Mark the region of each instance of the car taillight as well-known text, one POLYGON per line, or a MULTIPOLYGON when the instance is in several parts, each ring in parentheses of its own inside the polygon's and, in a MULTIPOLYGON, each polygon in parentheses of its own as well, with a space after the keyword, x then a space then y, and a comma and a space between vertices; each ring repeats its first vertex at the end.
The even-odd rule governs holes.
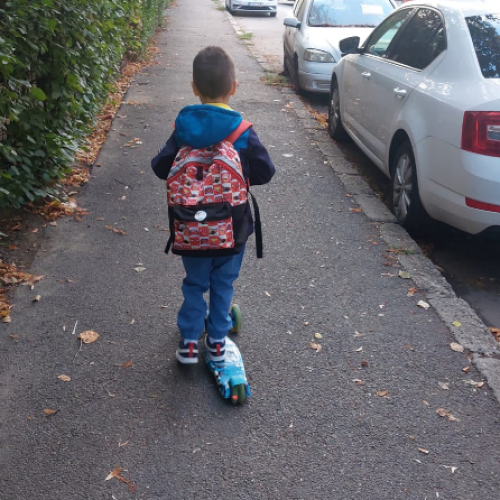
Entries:
POLYGON ((468 151, 488 156, 500 157, 500 112, 492 112, 466 111, 464 115, 462 133, 462 149, 468 151))

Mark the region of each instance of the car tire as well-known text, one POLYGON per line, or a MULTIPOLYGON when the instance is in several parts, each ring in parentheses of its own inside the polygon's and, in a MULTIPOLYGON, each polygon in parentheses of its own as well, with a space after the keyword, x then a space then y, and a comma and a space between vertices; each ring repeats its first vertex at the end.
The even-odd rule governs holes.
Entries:
POLYGON ((331 87, 330 94, 328 118, 328 124, 329 134, 331 138, 338 142, 343 142, 348 141, 349 137, 342 123, 340 109, 340 98, 338 84, 336 80, 334 80, 331 87))
POLYGON ((275 17, 277 16, 277 12, 270 12, 270 17, 275 17))
POLYGON ((231 0, 227 1, 229 2, 226 2, 226 7, 228 11, 231 15, 234 15, 234 10, 232 9, 232 5, 231 0))
POLYGON ((411 145, 409 141, 404 141, 398 148, 393 158, 391 172, 391 208, 398 221, 398 223, 411 232, 422 232, 430 222, 430 218, 427 214, 422 204, 419 193, 417 172, 415 158, 411 145))

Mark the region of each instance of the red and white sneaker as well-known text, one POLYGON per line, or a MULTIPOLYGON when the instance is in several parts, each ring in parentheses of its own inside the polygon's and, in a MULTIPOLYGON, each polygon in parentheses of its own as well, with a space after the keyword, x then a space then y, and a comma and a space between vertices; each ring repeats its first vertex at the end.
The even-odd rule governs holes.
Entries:
POLYGON ((220 340, 211 342, 207 334, 205 337, 205 347, 209 354, 211 361, 216 362, 224 361, 225 357, 225 339, 220 340))
POLYGON ((178 347, 176 351, 176 357, 179 362, 183 364, 194 364, 198 363, 198 347, 197 342, 180 340, 178 347))

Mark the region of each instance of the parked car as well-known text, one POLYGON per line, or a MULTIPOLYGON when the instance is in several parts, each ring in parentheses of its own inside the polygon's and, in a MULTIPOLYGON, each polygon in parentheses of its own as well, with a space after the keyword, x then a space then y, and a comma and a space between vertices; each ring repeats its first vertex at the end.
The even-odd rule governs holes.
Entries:
POLYGON ((283 43, 284 47, 284 71, 291 73, 298 90, 327 93, 329 92, 331 76, 334 65, 341 59, 341 53, 338 44, 341 39, 352 36, 358 36, 362 39, 366 38, 377 25, 395 8, 395 4, 390 0, 297 0, 293 9, 293 17, 284 19, 285 26, 283 43))
POLYGON ((258 12, 263 13, 268 13, 272 17, 276 17, 277 13, 277 8, 278 0, 225 0, 225 5, 227 10, 233 15, 239 13, 254 13, 258 12))
POLYGON ((391 196, 392 210, 401 224, 410 229, 425 227, 426 215, 472 234, 484 232, 500 234, 500 4, 490 0, 430 0, 426 2, 412 1, 404 4, 381 23, 361 46, 359 36, 340 41, 340 49, 347 54, 334 69, 330 85, 329 132, 334 139, 341 140, 349 136, 391 180, 391 196))

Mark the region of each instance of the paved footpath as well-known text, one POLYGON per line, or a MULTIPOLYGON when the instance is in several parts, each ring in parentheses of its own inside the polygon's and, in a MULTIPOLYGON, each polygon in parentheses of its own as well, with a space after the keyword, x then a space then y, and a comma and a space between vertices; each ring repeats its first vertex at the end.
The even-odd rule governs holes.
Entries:
POLYGON ((89 184, 79 193, 79 204, 92 212, 81 222, 67 220, 49 227, 31 271, 46 276, 33 292, 24 286, 14 296, 13 322, 0 329, 0 500, 169 500, 190 499, 355 500, 496 499, 500 490, 498 401, 470 359, 495 360, 496 347, 485 343, 471 355, 472 340, 463 354, 449 348, 457 340, 442 309, 417 307, 417 301, 455 300, 436 272, 421 273, 423 257, 418 250, 409 251, 405 233, 391 222, 377 222, 367 216, 369 194, 348 195, 342 172, 353 173, 326 134, 309 119, 293 95, 262 83, 263 71, 248 47, 238 38, 229 17, 213 0, 178 0, 168 12, 168 27, 160 35, 157 61, 136 78, 116 119, 89 184), (170 133, 175 116, 184 105, 197 103, 190 89, 192 59, 199 49, 212 43, 225 47, 234 57, 240 86, 232 103, 253 125, 275 160, 278 173, 270 185, 255 189, 264 219, 265 259, 257 261, 250 243, 235 296, 244 313, 244 327, 238 338, 254 393, 245 407, 233 408, 221 399, 204 364, 181 371, 174 356, 182 271, 179 259, 162 254, 167 237, 165 188, 151 173, 148 163, 170 133), (81 345, 76 336, 89 328, 101 334, 95 343, 81 345), (413 275, 413 280, 396 276, 404 268, 413 275), (118 477, 104 480, 117 467, 123 468, 118 477), (105 228, 110 225, 127 233, 122 236, 105 228), (72 377, 69 383, 57 379, 62 373, 72 377), (419 290, 409 298, 408 290, 417 285, 419 290), (33 294, 41 294, 41 302, 32 302, 33 294), (124 146, 136 137, 135 147, 124 146))

